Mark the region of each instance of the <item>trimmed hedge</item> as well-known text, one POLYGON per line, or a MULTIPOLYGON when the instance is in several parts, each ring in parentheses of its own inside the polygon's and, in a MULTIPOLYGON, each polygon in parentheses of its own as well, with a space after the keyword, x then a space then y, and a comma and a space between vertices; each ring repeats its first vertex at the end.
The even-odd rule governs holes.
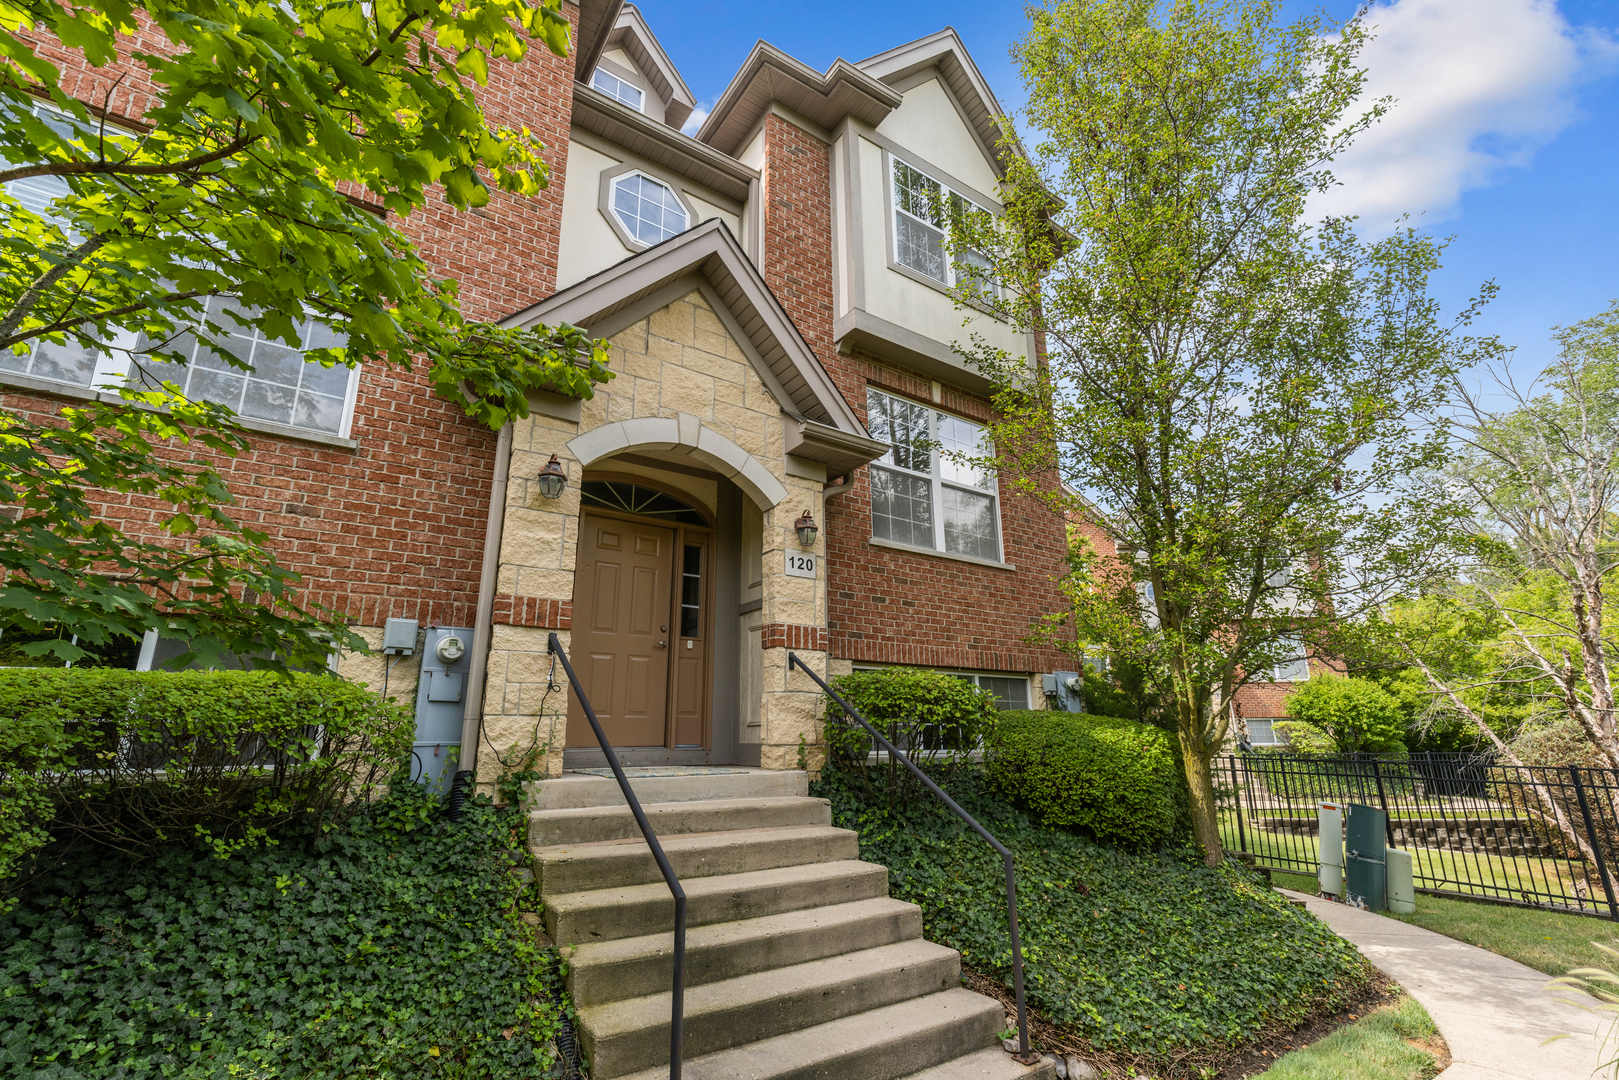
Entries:
POLYGON ((1158 728, 1126 719, 1049 711, 1003 711, 985 768, 990 788, 1030 812, 1045 826, 1082 829, 1102 842, 1129 849, 1160 847, 1172 839, 1177 826, 1179 772, 1169 737, 1158 728))
MULTIPOLYGON (((8 737, 0 740, 0 788, 27 792, 32 799, 50 798, 57 828, 71 830, 99 844, 133 852, 149 852, 180 839, 202 839, 221 854, 266 838, 266 830, 302 818, 326 823, 343 808, 366 800, 388 781, 413 740, 414 722, 409 712, 362 687, 330 676, 241 671, 136 672, 112 669, 0 669, 0 716, 7 718, 8 737)), ((6 837, 0 836, 0 853, 20 857, 6 837)))
MULTIPOLYGON (((1001 715, 993 694, 964 679, 925 669, 894 667, 839 675, 830 682, 834 689, 872 725, 922 767, 942 777, 966 765, 977 748, 990 742, 1001 715)), ((873 765, 869 756, 876 747, 870 735, 828 695, 824 735, 829 757, 849 770, 870 795, 880 795, 890 802, 905 802, 924 794, 922 785, 896 761, 884 759, 873 765)))

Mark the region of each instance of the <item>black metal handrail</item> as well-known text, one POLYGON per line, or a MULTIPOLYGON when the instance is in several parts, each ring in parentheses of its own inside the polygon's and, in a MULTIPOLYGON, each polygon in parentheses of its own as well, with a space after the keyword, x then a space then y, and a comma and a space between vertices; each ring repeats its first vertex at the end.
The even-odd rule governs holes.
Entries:
POLYGON ((573 691, 577 696, 635 819, 672 894, 675 904, 674 948, 671 1014, 671 1039, 669 1080, 680 1080, 682 1056, 684 972, 687 898, 678 878, 648 821, 572 667, 557 635, 554 631, 548 638, 548 652, 560 659, 573 691))
POLYGON ((1010 938, 1013 952, 1014 980, 1019 1036, 1019 1051, 1014 1057, 1024 1064, 1032 1065, 1039 1062, 1040 1056, 1030 1051, 1023 964, 1018 923, 1013 855, 1009 850, 948 795, 903 752, 886 738, 851 705, 793 652, 788 652, 788 671, 796 666, 806 674, 850 716, 854 718, 890 755, 891 759, 899 761, 1002 856, 1005 872, 1010 938))

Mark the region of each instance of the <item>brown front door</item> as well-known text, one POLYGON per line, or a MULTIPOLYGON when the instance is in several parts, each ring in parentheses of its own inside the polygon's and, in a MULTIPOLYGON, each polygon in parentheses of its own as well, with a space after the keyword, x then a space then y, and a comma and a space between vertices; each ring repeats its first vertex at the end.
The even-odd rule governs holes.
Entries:
MULTIPOLYGON (((582 518, 575 596, 571 655, 582 685, 612 746, 662 747, 667 737, 675 529, 588 514, 582 518)), ((595 748, 598 744, 577 699, 570 697, 567 746, 595 748)))

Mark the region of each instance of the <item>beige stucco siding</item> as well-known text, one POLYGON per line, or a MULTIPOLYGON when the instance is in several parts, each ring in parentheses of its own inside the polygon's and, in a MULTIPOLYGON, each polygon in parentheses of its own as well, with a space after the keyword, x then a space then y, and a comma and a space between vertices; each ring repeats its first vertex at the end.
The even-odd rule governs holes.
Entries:
MULTIPOLYGON (((971 309, 960 309, 951 295, 892 268, 892 204, 886 155, 883 147, 862 137, 853 140, 859 154, 858 197, 861 201, 862 235, 855 239, 863 269, 861 296, 853 289, 843 291, 839 316, 856 306, 897 325, 947 345, 956 342, 968 344, 975 333, 994 345, 1021 357, 1027 349, 1023 337, 1006 324, 971 309)), ((950 120, 959 126, 959 120, 952 109, 950 120)))
POLYGON ((998 180, 993 167, 939 80, 931 79, 905 91, 902 104, 885 118, 876 130, 902 147, 912 148, 933 164, 980 192, 993 198, 998 192, 998 180))
POLYGON ((741 236, 741 213, 724 196, 672 174, 648 160, 620 148, 609 154, 600 149, 604 144, 588 135, 570 141, 567 183, 564 192, 558 255, 558 290, 564 288, 612 266, 643 249, 626 243, 604 214, 601 190, 603 174, 617 175, 636 168, 671 186, 680 194, 691 216, 689 223, 692 227, 710 218, 720 218, 736 236, 741 236))

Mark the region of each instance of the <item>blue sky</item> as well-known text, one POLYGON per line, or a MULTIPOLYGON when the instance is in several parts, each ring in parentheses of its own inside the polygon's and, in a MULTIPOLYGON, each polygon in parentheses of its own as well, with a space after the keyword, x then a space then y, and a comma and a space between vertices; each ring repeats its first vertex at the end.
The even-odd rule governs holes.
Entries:
MULTIPOLYGON (((1483 281, 1493 278, 1502 290, 1475 328, 1517 347, 1514 372, 1533 376, 1550 356, 1549 326, 1593 315, 1619 296, 1619 0, 1382 0, 1370 16, 1381 32, 1365 57, 1376 94, 1393 94, 1400 104, 1337 171, 1347 183, 1331 197, 1333 210, 1360 213, 1368 231, 1382 230, 1404 211, 1434 235, 1456 236, 1433 288, 1450 312, 1462 308, 1483 281)), ((950 25, 960 32, 1005 109, 1017 110, 1023 93, 1007 52, 1026 27, 1023 3, 1004 0, 862 3, 834 0, 815 6, 746 4, 727 0, 638 0, 644 14, 702 105, 711 105, 760 37, 822 71, 838 56, 854 61, 950 25)), ((1283 1, 1290 18, 1322 6, 1336 18, 1353 14, 1354 0, 1283 1)))

